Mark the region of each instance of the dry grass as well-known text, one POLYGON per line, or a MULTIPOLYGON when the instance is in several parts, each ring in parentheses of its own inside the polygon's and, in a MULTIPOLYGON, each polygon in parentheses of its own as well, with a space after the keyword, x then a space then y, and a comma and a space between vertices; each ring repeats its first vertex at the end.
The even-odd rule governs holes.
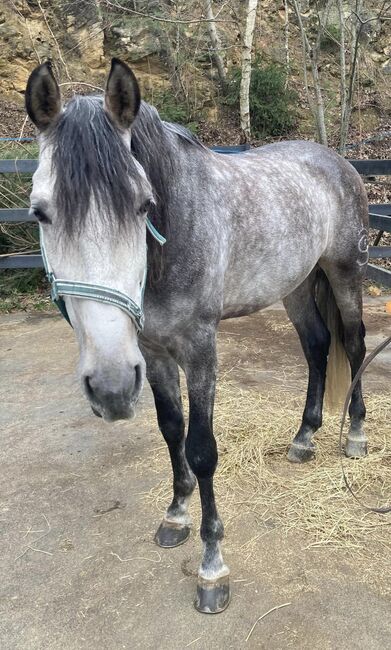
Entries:
MULTIPOLYGON (((271 394, 260 394, 254 390, 240 390, 235 382, 219 380, 215 413, 215 431, 219 448, 219 466, 216 476, 216 486, 219 508, 226 524, 247 511, 255 514, 266 527, 269 518, 281 532, 292 531, 301 532, 307 547, 337 547, 365 551, 369 542, 390 550, 390 516, 370 513, 360 507, 346 489, 342 477, 338 446, 339 416, 327 417, 318 436, 316 461, 302 466, 292 465, 286 459, 287 448, 294 435, 301 417, 302 402, 279 389, 271 394)), ((391 502, 391 423, 390 416, 391 398, 386 395, 370 395, 367 400, 367 424, 370 452, 366 458, 358 460, 344 459, 345 470, 351 484, 358 495, 368 503, 375 506, 391 502)), ((162 511, 168 505, 171 495, 171 476, 156 487, 149 496, 162 511)), ((167 452, 159 447, 155 456, 156 468, 160 468, 167 452)), ((252 539, 248 543, 250 553, 252 539)))

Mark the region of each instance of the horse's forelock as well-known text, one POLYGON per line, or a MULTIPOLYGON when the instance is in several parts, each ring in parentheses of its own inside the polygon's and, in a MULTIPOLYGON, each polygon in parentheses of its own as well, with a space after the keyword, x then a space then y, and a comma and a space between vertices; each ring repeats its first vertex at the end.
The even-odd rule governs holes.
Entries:
POLYGON ((53 149, 52 164, 55 174, 54 197, 57 211, 66 232, 70 235, 80 230, 87 216, 92 197, 99 210, 100 215, 109 225, 114 224, 125 226, 136 212, 132 210, 142 183, 142 178, 135 162, 119 131, 115 128, 103 107, 102 98, 77 96, 67 104, 61 117, 49 136, 53 149))

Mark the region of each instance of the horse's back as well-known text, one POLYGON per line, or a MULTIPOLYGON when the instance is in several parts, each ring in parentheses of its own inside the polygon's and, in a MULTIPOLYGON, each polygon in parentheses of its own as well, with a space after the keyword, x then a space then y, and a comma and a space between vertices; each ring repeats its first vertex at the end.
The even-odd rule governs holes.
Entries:
POLYGON ((296 171, 296 165, 304 165, 302 171, 310 174, 319 179, 323 176, 325 180, 337 183, 355 183, 362 184, 360 176, 353 166, 347 160, 331 149, 316 142, 303 140, 293 140, 273 143, 260 146, 245 152, 240 156, 244 159, 257 158, 259 162, 267 167, 271 165, 274 169, 278 165, 282 174, 292 164, 296 171))

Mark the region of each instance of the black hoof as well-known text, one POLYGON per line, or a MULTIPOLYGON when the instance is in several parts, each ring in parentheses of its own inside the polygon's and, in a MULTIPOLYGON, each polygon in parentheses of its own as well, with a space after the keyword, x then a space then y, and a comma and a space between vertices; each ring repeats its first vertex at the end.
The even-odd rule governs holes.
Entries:
POLYGON ((156 533, 154 539, 157 545, 164 548, 172 548, 181 545, 189 538, 191 530, 189 526, 163 520, 156 533))
POLYGON ((294 443, 292 443, 288 452, 288 460, 293 463, 302 463, 307 462, 315 458, 315 446, 313 445, 309 446, 305 446, 294 443))
POLYGON ((198 581, 196 598, 194 603, 195 607, 199 612, 209 614, 216 614, 222 612, 228 607, 230 600, 230 593, 229 576, 225 576, 214 581, 210 581, 199 578, 198 581))
POLYGON ((359 458, 364 457, 368 454, 367 445, 367 440, 364 438, 353 438, 348 436, 346 441, 345 450, 345 456, 352 458, 359 458))

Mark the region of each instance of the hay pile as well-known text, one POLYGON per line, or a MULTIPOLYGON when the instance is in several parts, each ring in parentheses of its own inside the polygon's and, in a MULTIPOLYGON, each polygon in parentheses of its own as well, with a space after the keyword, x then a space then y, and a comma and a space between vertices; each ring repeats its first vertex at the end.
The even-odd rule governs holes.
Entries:
MULTIPOLYGON (((257 512, 267 527, 267 520, 272 518, 274 526, 284 531, 293 530, 303 532, 308 547, 337 547, 363 549, 369 541, 390 549, 390 516, 370 513, 361 508, 346 489, 342 478, 338 447, 339 417, 326 415, 323 426, 316 437, 317 449, 316 460, 303 466, 291 465, 286 458, 287 449, 300 423, 303 403, 301 399, 279 390, 268 395, 260 394, 254 390, 240 390, 235 382, 221 380, 218 384, 215 414, 215 429, 219 450, 219 465, 215 482, 219 509, 226 525, 240 513, 257 512)), ((391 502, 391 399, 389 395, 371 395, 366 400, 368 412, 366 428, 369 440, 369 456, 359 460, 344 459, 345 470, 350 483, 361 499, 374 506, 384 505, 391 502)), ((171 475, 149 494, 161 511, 166 507, 171 497, 171 475)), ((155 459, 160 468, 166 453, 162 448, 155 459)), ((193 500, 192 511, 198 508, 197 498, 193 500)))
MULTIPOLYGON (((219 405, 215 422, 220 450, 220 470, 218 480, 237 492, 247 493, 250 507, 259 511, 268 508, 282 528, 300 530, 309 533, 309 545, 359 546, 366 541, 368 532, 376 529, 382 538, 387 538, 390 531, 384 528, 391 523, 390 518, 364 512, 347 491, 342 478, 338 449, 339 417, 327 417, 318 436, 316 461, 302 466, 290 465, 286 459, 286 450, 300 422, 301 410, 296 400, 284 394, 258 395, 252 391, 234 391, 232 386, 223 384, 220 389, 219 405)), ((374 505, 379 505, 391 499, 391 440, 390 401, 380 397, 372 397, 367 400, 367 429, 370 434, 370 455, 365 459, 344 461, 348 481, 360 497, 374 505)))

